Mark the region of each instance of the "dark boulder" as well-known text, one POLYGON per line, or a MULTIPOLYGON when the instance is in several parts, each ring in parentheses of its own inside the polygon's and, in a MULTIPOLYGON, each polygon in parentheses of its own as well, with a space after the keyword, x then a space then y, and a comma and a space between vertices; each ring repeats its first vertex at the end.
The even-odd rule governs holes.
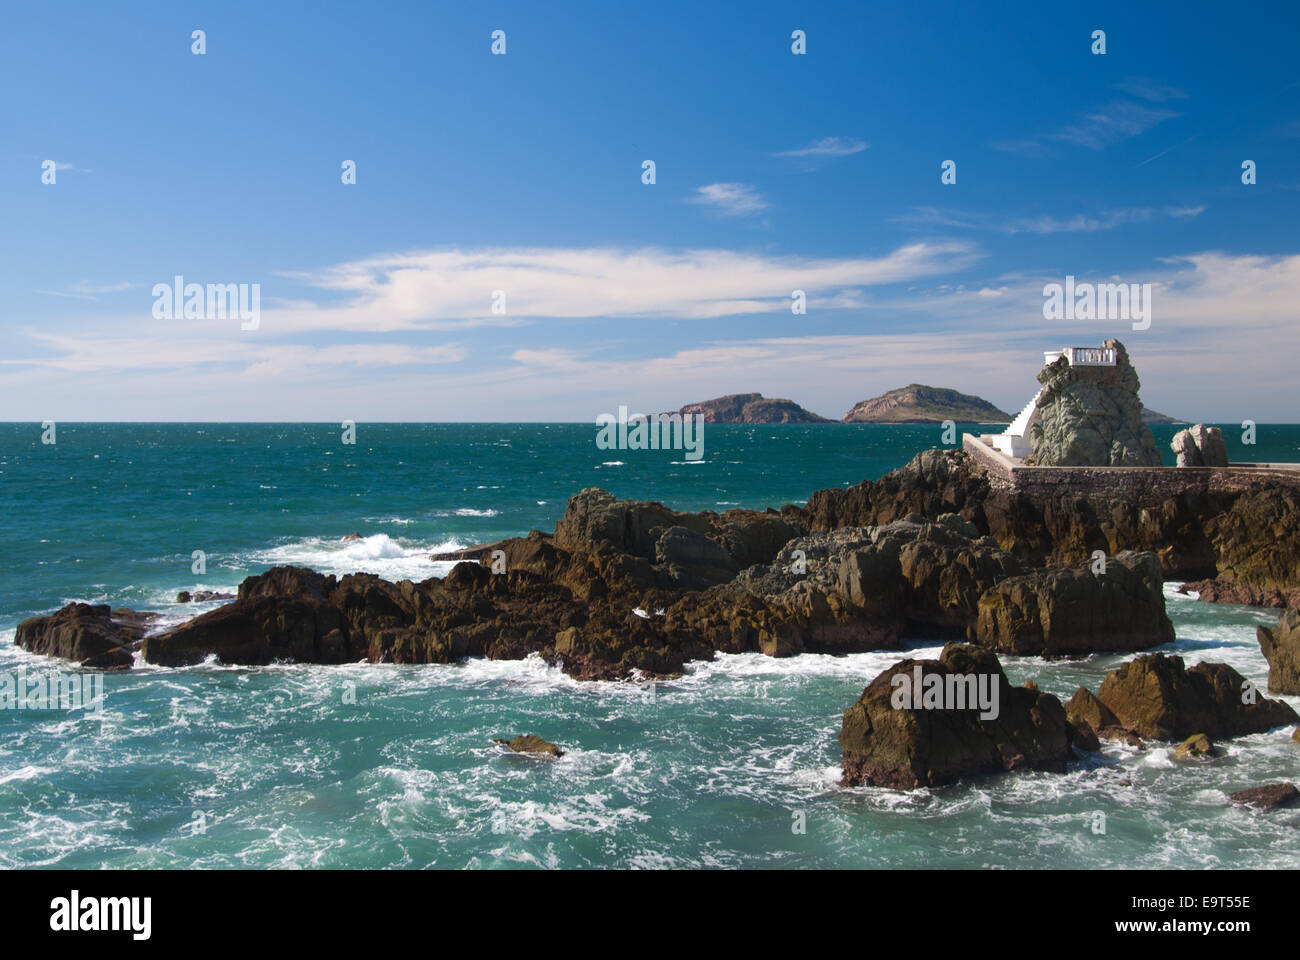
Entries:
POLYGON ((34 653, 75 661, 84 667, 107 669, 129 668, 133 662, 133 653, 149 625, 158 615, 122 609, 113 610, 107 605, 71 603, 50 616, 33 617, 21 622, 16 630, 14 643, 34 653))
POLYGON ((867 784, 902 789, 949 784, 963 777, 1021 769, 1064 771, 1070 755, 1070 733, 1065 710, 1057 698, 1033 689, 1011 686, 993 653, 968 644, 948 644, 938 660, 904 660, 887 669, 868 685, 857 702, 844 713, 840 735, 843 781, 847 785, 867 784), (918 668, 926 686, 936 683, 953 692, 974 680, 996 694, 996 716, 983 718, 980 707, 958 709, 959 702, 946 693, 941 709, 899 707, 899 692, 916 677, 918 668))
POLYGON ((1160 563, 1155 554, 1126 552, 1106 560, 1105 573, 1093 573, 1091 566, 1042 569, 1003 580, 980 596, 972 640, 1001 653, 1049 657, 1078 656, 1097 651, 1142 650, 1174 641, 1174 630, 1166 612, 1160 563))
POLYGON ((1199 733, 1218 739, 1263 732, 1300 719, 1287 703, 1258 696, 1239 673, 1226 664, 1202 663, 1186 670, 1181 657, 1155 653, 1135 658, 1104 677, 1096 698, 1112 712, 1123 728, 1145 739, 1181 740, 1199 733))

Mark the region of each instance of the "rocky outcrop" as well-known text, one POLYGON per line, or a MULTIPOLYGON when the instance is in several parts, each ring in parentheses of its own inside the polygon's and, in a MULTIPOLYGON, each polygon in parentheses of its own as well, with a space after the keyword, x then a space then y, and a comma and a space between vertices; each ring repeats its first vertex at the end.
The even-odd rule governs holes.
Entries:
POLYGON ((1282 614, 1274 627, 1257 626, 1256 635, 1263 654, 1269 665, 1268 692, 1283 694, 1300 694, 1300 611, 1289 609, 1282 614))
POLYGON ((858 402, 841 420, 845 423, 940 423, 946 421, 980 423, 1009 423, 1013 417, 978 396, 963 394, 951 389, 915 384, 909 384, 876 397, 858 402))
POLYGON ((33 617, 21 622, 16 630, 14 643, 34 653, 75 661, 84 667, 106 669, 130 668, 134 658, 134 652, 145 632, 157 615, 124 609, 113 610, 107 605, 73 603, 48 616, 33 617))
POLYGON ((1081 564, 1099 550, 1110 557, 1127 550, 1156 552, 1166 579, 1185 580, 1205 598, 1277 606, 1300 605, 1300 489, 1275 479, 1243 476, 1222 484, 1203 477, 1181 478, 1176 486, 1152 488, 1140 483, 1109 490, 1079 491, 1066 484, 1058 489, 1013 490, 995 482, 974 458, 962 451, 926 450, 908 464, 874 482, 814 492, 804 508, 784 507, 782 514, 815 530, 885 524, 914 513, 932 520, 943 513, 956 513, 996 540, 1000 547, 1036 566, 1051 563, 1081 564))
POLYGON ((1226 467, 1228 463, 1226 447, 1220 428, 1196 424, 1175 434, 1171 442, 1171 448, 1176 455, 1176 466, 1181 467, 1226 467))
MULTIPOLYGON (((1262 732, 1300 720, 1295 711, 1283 701, 1264 698, 1253 692, 1239 673, 1226 664, 1201 663, 1187 670, 1181 657, 1162 654, 1140 656, 1106 675, 1095 697, 1109 712, 1120 727, 1144 739, 1183 740, 1199 733, 1215 740, 1262 732)), ((1083 712, 1087 702, 1084 698, 1076 708, 1073 698, 1066 710, 1083 712)))
POLYGON ((1294 805, 1300 798, 1300 790, 1292 783, 1279 783, 1246 789, 1229 794, 1229 799, 1235 803, 1264 811, 1294 805))
POLYGON ((840 653, 898 647, 903 637, 974 642, 1009 651, 1072 655, 1095 649, 1142 649, 1166 641, 1170 633, 1154 559, 1122 556, 1102 578, 1081 570, 1033 568, 955 513, 941 514, 933 523, 917 513, 883 525, 810 533, 799 511, 678 512, 658 503, 625 501, 594 487, 572 497, 552 536, 537 531, 476 550, 479 562, 458 562, 445 577, 392 583, 368 573, 338 578, 299 568, 279 567, 243 581, 233 602, 145 640, 140 650, 147 662, 175 667, 214 658, 228 664, 383 662, 450 662, 467 657, 518 658, 535 652, 577 677, 595 680, 679 675, 687 662, 723 652, 759 651, 776 657, 808 652, 840 653))
POLYGON ((757 392, 725 396, 684 406, 677 413, 684 417, 702 415, 706 424, 723 423, 755 424, 802 424, 835 422, 809 411, 790 400, 779 398, 766 398, 757 392))
POLYGON ((1050 657, 1079 656, 1101 650, 1142 650, 1174 641, 1174 631, 1166 613, 1160 564, 1155 554, 1126 552, 1105 561, 1104 572, 1094 572, 1092 567, 1046 569, 1003 580, 981 595, 973 640, 1001 653, 1050 657))
POLYGON ((1070 736, 1064 708, 1055 697, 1027 687, 1011 687, 994 654, 970 645, 948 644, 937 660, 902 660, 879 675, 864 690, 858 701, 844 713, 840 735, 843 783, 850 786, 864 784, 902 789, 949 784, 963 777, 1021 769, 1064 771, 1070 755, 1070 736), (898 693, 918 675, 926 686, 950 692, 982 683, 989 692, 996 691, 997 712, 992 718, 966 700, 947 699, 941 706, 905 705, 898 693))
POLYGON ((1106 340, 1102 347, 1116 350, 1115 366, 1073 366, 1064 355, 1038 373, 1042 389, 1037 402, 1037 415, 1029 430, 1033 464, 1056 466, 1160 466, 1162 462, 1151 431, 1142 418, 1143 407, 1139 398, 1140 381, 1124 347, 1118 340, 1106 340))

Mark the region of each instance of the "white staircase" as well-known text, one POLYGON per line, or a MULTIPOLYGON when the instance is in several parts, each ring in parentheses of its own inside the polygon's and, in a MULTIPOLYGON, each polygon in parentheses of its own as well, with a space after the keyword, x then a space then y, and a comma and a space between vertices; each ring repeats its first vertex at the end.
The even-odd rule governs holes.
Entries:
POLYGON ((993 435, 990 439, 994 448, 1008 456, 1016 458, 1023 458, 1031 453, 1032 449, 1026 435, 1037 408, 1037 404, 1042 392, 1041 388, 1018 414, 1002 434, 993 435))

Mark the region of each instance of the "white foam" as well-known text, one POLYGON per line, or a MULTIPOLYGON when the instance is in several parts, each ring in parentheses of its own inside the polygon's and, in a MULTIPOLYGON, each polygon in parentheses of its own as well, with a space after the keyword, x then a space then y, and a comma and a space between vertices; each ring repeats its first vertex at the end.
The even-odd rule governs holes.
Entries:
POLYGON ((337 539, 316 537, 298 540, 250 554, 246 559, 252 564, 305 566, 323 573, 339 576, 359 572, 369 572, 391 580, 411 579, 422 580, 448 570, 454 564, 429 560, 430 554, 464 549, 466 545, 453 539, 434 545, 403 539, 395 539, 386 534, 380 533, 358 539, 343 541, 337 539))

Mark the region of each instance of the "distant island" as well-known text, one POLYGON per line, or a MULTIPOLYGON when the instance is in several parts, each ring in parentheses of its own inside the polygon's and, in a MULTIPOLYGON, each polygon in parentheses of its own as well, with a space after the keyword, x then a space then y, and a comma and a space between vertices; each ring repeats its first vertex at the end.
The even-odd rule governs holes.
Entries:
POLYGON ((1008 423, 1014 418, 978 396, 964 394, 951 389, 928 386, 915 383, 857 403, 843 418, 843 423, 931 423, 949 420, 960 422, 989 423, 1008 423))
POLYGON ((1149 424, 1155 423, 1162 424, 1187 423, 1188 421, 1183 420, 1172 417, 1143 406, 1141 416, 1143 422, 1149 424))
MULTIPOLYGON (((975 423, 1009 423, 1014 417, 980 397, 961 393, 955 390, 918 384, 911 384, 855 404, 839 423, 940 423, 947 420, 975 423)), ((787 398, 765 398, 761 393, 740 393, 688 404, 675 411, 682 416, 702 415, 706 424, 816 424, 837 422, 814 413, 787 398)), ((1188 422, 1142 407, 1143 422, 1172 424, 1188 422)))
POLYGON ((705 424, 802 424, 835 422, 809 411, 788 399, 763 397, 759 392, 729 395, 684 406, 677 412, 683 416, 703 415, 705 424))

